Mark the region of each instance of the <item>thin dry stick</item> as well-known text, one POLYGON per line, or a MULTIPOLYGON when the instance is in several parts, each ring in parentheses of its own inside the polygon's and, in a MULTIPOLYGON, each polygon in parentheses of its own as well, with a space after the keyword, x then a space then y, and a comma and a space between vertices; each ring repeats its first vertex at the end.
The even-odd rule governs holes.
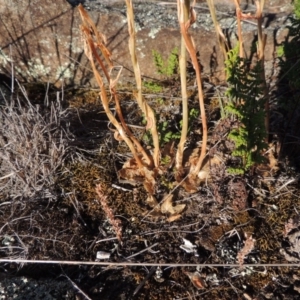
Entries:
POLYGON ((186 47, 190 55, 192 62, 194 68, 196 72, 196 80, 198 89, 199 103, 201 114, 202 125, 203 133, 202 143, 200 156, 196 167, 190 169, 190 173, 191 177, 196 177, 198 174, 202 166, 202 164, 206 154, 207 140, 207 126, 205 109, 204 102, 204 98, 201 81, 201 76, 200 67, 197 59, 196 50, 191 36, 188 32, 190 25, 195 22, 196 18, 196 14, 193 8, 195 1, 194 1, 192 6, 190 10, 190 14, 188 22, 184 22, 184 4, 182 0, 177 0, 178 8, 178 17, 182 35, 184 39, 186 47))
POLYGON ((73 282, 66 274, 62 275, 69 280, 69 281, 78 292, 84 297, 85 297, 86 300, 91 300, 91 298, 78 287, 75 282, 73 282))
POLYGON ((125 0, 127 7, 127 14, 129 37, 129 48, 133 67, 134 71, 137 89, 137 93, 133 93, 142 111, 145 115, 147 122, 147 129, 150 129, 153 140, 154 148, 153 155, 153 159, 155 167, 158 167, 160 164, 160 158, 159 139, 157 131, 155 116, 153 111, 142 96, 142 83, 140 70, 139 65, 137 60, 136 47, 136 37, 134 19, 134 14, 133 9, 132 0, 125 0))
MULTIPOLYGON (((15 259, 0 259, 0 263, 4 262, 9 263, 20 263, 43 264, 47 264, 70 265, 89 265, 112 266, 117 266, 115 267, 124 266, 150 266, 171 267, 213 267, 236 268, 241 266, 238 264, 222 264, 190 263, 160 263, 138 262, 109 262, 87 261, 70 261, 48 260, 37 260, 15 259)), ((300 267, 300 263, 280 263, 268 264, 258 263, 256 264, 243 264, 244 267, 293 267, 298 268, 300 267)))
POLYGON ((125 258, 128 259, 129 259, 139 255, 140 254, 145 252, 148 251, 154 247, 158 245, 158 243, 156 243, 138 252, 127 257, 125 258))

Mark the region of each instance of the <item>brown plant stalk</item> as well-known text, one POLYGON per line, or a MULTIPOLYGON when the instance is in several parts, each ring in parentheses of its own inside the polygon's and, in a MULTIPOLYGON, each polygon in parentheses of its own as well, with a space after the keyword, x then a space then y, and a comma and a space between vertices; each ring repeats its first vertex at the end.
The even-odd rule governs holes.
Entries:
POLYGON ((213 0, 207 0, 207 4, 209 8, 211 17, 214 24, 215 29, 219 45, 220 49, 223 54, 224 59, 227 59, 227 53, 229 49, 229 47, 225 36, 221 28, 217 19, 215 7, 214 2, 213 0))
POLYGON ((199 103, 201 114, 202 127, 203 131, 202 144, 201 149, 200 156, 196 165, 197 166, 192 166, 190 172, 189 177, 193 178, 197 176, 202 166, 202 164, 206 154, 207 140, 208 137, 206 116, 204 102, 204 96, 202 87, 201 78, 200 67, 197 58, 195 46, 191 36, 188 31, 189 27, 195 22, 196 18, 196 14, 193 8, 195 4, 195 0, 191 7, 188 21, 184 22, 184 2, 180 0, 177 0, 178 16, 182 36, 185 42, 186 48, 190 55, 192 62, 194 68, 196 73, 196 81, 198 89, 199 103))
POLYGON ((234 0, 236 8, 237 24, 238 31, 239 49, 239 56, 240 58, 244 58, 243 40, 242 34, 242 30, 241 21, 242 13, 240 7, 240 0, 234 0))
POLYGON ((263 19, 262 14, 264 6, 265 0, 260 0, 262 1, 257 0, 255 1, 256 7, 256 15, 246 14, 242 13, 240 6, 240 0, 235 0, 237 19, 238 28, 239 48, 239 55, 242 59, 244 57, 243 44, 242 31, 241 24, 241 20, 250 19, 256 19, 257 21, 258 38, 257 55, 258 63, 260 64, 261 70, 260 74, 262 82, 262 88, 264 92, 265 104, 265 129, 267 134, 266 138, 266 142, 268 142, 269 126, 269 91, 266 82, 264 63, 265 58, 264 57, 264 51, 266 43, 267 35, 263 33, 262 29, 263 23, 263 19))
POLYGON ((133 155, 140 169, 143 168, 143 163, 138 153, 141 153, 146 163, 151 165, 151 160, 138 141, 131 132, 124 120, 121 110, 115 86, 119 75, 113 80, 111 78, 104 63, 97 52, 99 49, 110 69, 114 68, 111 59, 111 54, 105 46, 105 37, 98 32, 95 25, 84 9, 81 3, 78 7, 83 23, 81 26, 81 30, 83 34, 84 42, 84 47, 85 53, 91 64, 93 72, 100 89, 100 97, 106 114, 111 122, 115 127, 119 136, 117 138, 125 141, 133 155), (114 115, 109 108, 109 100, 106 91, 104 82, 95 65, 95 61, 99 64, 107 80, 110 84, 110 90, 112 95, 113 95, 116 106, 116 110, 121 122, 121 124, 117 121, 114 115))
MULTIPOLYGON (((187 137, 188 131, 188 105, 187 84, 186 67, 187 63, 186 54, 186 49, 185 42, 183 36, 181 36, 181 51, 179 59, 180 75, 181 86, 182 102, 182 127, 180 140, 178 145, 178 149, 176 155, 176 164, 175 166, 177 174, 176 175, 176 179, 178 182, 181 180, 183 173, 183 164, 182 166, 184 148, 187 137)), ((185 4, 183 8, 184 22, 188 21, 190 10, 190 0, 185 0, 185 4)))
POLYGON ((261 66, 261 77, 263 86, 262 87, 264 91, 265 105, 265 126, 267 137, 266 135, 266 140, 268 143, 269 127, 269 90, 266 81, 264 63, 265 59, 264 55, 264 51, 266 43, 267 35, 262 33, 262 26, 263 20, 262 13, 264 6, 265 0, 260 0, 262 1, 255 0, 257 10, 256 11, 256 15, 258 31, 258 59, 261 66))
POLYGON ((132 0, 125 0, 127 8, 127 15, 129 38, 129 47, 135 78, 136 83, 137 91, 134 95, 136 99, 139 106, 144 114, 147 121, 147 127, 150 131, 153 139, 154 148, 152 157, 155 167, 158 167, 160 164, 160 156, 159 139, 157 130, 155 117, 154 113, 152 109, 145 100, 142 95, 142 83, 140 69, 137 58, 136 49, 136 38, 134 18, 134 14, 133 9, 132 0))

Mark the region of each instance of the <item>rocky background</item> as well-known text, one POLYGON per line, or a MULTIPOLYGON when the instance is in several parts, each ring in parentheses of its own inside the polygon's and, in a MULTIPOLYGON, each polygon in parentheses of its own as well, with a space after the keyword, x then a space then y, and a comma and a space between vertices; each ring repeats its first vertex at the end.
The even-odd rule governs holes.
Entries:
MULTIPOLYGON (((121 78, 124 82, 132 77, 131 62, 128 51, 128 35, 125 6, 124 2, 119 0, 92 1, 31 0, 24 0, 16 5, 11 0, 2 0, 0 4, 0 22, 1 26, 0 47, 0 72, 11 77, 11 65, 13 61, 15 72, 14 76, 21 81, 40 81, 53 83, 57 86, 65 85, 78 86, 96 86, 88 63, 83 51, 80 29, 80 20, 76 5, 81 2, 88 11, 102 33, 106 35, 108 48, 112 52, 115 65, 123 65, 124 69, 121 78)), ((180 40, 175 1, 142 1, 134 1, 137 36, 138 57, 142 74, 149 77, 158 78, 152 58, 152 50, 158 50, 164 57, 168 57, 172 49, 180 46, 180 40)), ((196 8, 198 18, 191 31, 198 49, 204 76, 209 76, 219 80, 224 80, 223 65, 209 12, 205 1, 197 1, 196 8)), ((266 73, 268 77, 273 76, 274 66, 274 52, 278 44, 284 40, 287 32, 284 25, 287 25, 287 19, 292 10, 291 0, 271 0, 266 2, 264 28, 268 36, 265 55, 266 61, 266 73)), ((221 26, 233 45, 236 41, 236 34, 235 11, 231 0, 225 1, 215 1, 221 26)), ((256 30, 256 24, 244 21, 243 25, 245 44, 245 48, 249 49, 255 38, 256 30)), ((246 12, 255 12, 255 7, 252 0, 242 0, 242 6, 246 12)))

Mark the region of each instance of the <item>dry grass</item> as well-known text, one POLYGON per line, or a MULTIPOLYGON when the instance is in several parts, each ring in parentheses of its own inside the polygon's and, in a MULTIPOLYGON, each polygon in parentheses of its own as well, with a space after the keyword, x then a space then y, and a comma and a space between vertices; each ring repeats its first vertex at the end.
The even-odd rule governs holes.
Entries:
POLYGON ((54 186, 58 170, 62 167, 69 150, 69 138, 64 120, 66 113, 62 108, 60 102, 52 102, 48 107, 40 106, 34 106, 28 98, 24 89, 20 86, 21 95, 15 98, 7 99, 1 109, 0 154, 0 178, 1 182, 0 189, 0 193, 13 199, 18 198, 27 199, 41 196, 49 198, 55 197, 54 186))

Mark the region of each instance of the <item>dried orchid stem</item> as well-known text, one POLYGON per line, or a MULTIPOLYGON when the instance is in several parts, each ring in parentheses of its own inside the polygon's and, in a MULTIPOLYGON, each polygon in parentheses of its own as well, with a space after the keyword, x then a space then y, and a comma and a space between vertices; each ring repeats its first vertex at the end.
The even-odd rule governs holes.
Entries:
POLYGON ((216 32, 220 49, 222 52, 225 60, 226 58, 227 60, 227 52, 229 49, 228 43, 227 43, 225 35, 224 35, 217 19, 215 7, 214 2, 213 0, 207 0, 207 4, 209 8, 211 17, 214 24, 214 25, 216 32))
POLYGON ((262 13, 264 6, 265 1, 263 0, 260 1, 256 0, 256 9, 257 7, 256 13, 258 32, 258 59, 261 65, 261 77, 263 84, 264 93, 265 101, 265 127, 267 135, 266 139, 268 143, 269 125, 269 92, 268 87, 266 83, 265 73, 264 62, 265 57, 264 56, 264 52, 266 41, 267 35, 262 33, 262 24, 263 22, 262 13))
POLYGON ((85 53, 90 61, 95 78, 100 88, 100 97, 106 114, 111 122, 116 128, 118 133, 128 146, 134 157, 139 167, 142 168, 143 164, 134 145, 135 144, 138 149, 138 151, 144 155, 145 160, 149 162, 149 158, 142 147, 133 135, 127 126, 122 115, 116 90, 115 91, 115 86, 118 76, 115 80, 111 80, 109 73, 104 64, 97 51, 97 47, 100 50, 110 68, 114 67, 110 58, 111 54, 105 46, 104 44, 105 40, 104 36, 99 33, 98 32, 95 25, 81 5, 79 5, 79 10, 83 23, 81 26, 85 44, 85 53), (122 125, 119 124, 114 115, 109 108, 109 102, 103 80, 95 65, 95 60, 98 62, 107 79, 110 84, 110 89, 116 104, 118 115, 120 118, 122 125))
POLYGON ((122 69, 123 68, 120 68, 120 72, 115 80, 111 80, 110 87, 110 91, 114 98, 115 105, 116 111, 122 125, 125 130, 126 133, 133 142, 137 149, 137 152, 142 154, 144 160, 147 165, 151 165, 151 160, 149 156, 145 151, 145 150, 135 136, 134 136, 129 128, 126 123, 123 116, 119 99, 115 86, 119 76, 122 69))
MULTIPOLYGON (((180 76, 181 85, 182 103, 182 125, 181 136, 176 155, 176 169, 178 173, 175 180, 179 181, 183 174, 183 164, 182 166, 184 148, 187 137, 188 129, 188 97, 187 93, 186 64, 186 49, 185 42, 183 36, 181 38, 181 53, 179 58, 180 76)), ((184 22, 188 22, 187 21, 189 17, 190 5, 190 0, 186 0, 183 8, 184 22)))
POLYGON ((142 96, 142 83, 140 70, 139 65, 137 60, 136 47, 136 37, 134 19, 134 14, 133 9, 132 0, 125 0, 127 8, 127 14, 129 37, 129 47, 136 83, 137 89, 137 93, 134 93, 135 99, 136 97, 137 102, 141 109, 144 114, 147 121, 147 129, 151 129, 150 130, 153 140, 154 147, 153 154, 153 161, 156 168, 160 165, 160 158, 159 139, 156 124, 155 116, 153 111, 142 96))
POLYGON ((207 126, 205 109, 204 102, 204 96, 202 88, 201 79, 200 67, 197 59, 196 50, 191 36, 188 32, 190 25, 195 21, 196 17, 195 12, 193 9, 195 2, 194 0, 192 7, 190 11, 190 17, 188 21, 184 23, 184 5, 183 0, 177 0, 178 8, 178 14, 179 22, 181 30, 181 33, 184 39, 186 47, 190 55, 192 62, 194 68, 196 72, 196 80, 198 89, 199 103, 201 114, 202 125, 203 133, 202 143, 200 156, 198 161, 196 167, 189 171, 192 177, 197 176, 202 166, 202 164, 206 154, 207 140, 207 126))
MULTIPOLYGON (((112 63, 110 58, 111 56, 110 52, 108 50, 103 43, 104 42, 105 44, 106 40, 105 37, 98 32, 96 27, 94 23, 87 13, 84 9, 81 3, 78 7, 81 18, 83 22, 83 27, 87 30, 86 34, 89 33, 89 36, 94 35, 95 37, 96 44, 97 46, 100 50, 105 59, 106 63, 111 67, 112 67, 112 63)), ((100 58, 96 58, 104 72, 107 79, 109 78, 109 75, 100 58)))
POLYGON ((239 56, 242 58, 244 58, 243 41, 242 32, 241 21, 241 17, 242 13, 240 7, 240 0, 234 0, 236 8, 237 22, 238 31, 239 49, 239 56))

